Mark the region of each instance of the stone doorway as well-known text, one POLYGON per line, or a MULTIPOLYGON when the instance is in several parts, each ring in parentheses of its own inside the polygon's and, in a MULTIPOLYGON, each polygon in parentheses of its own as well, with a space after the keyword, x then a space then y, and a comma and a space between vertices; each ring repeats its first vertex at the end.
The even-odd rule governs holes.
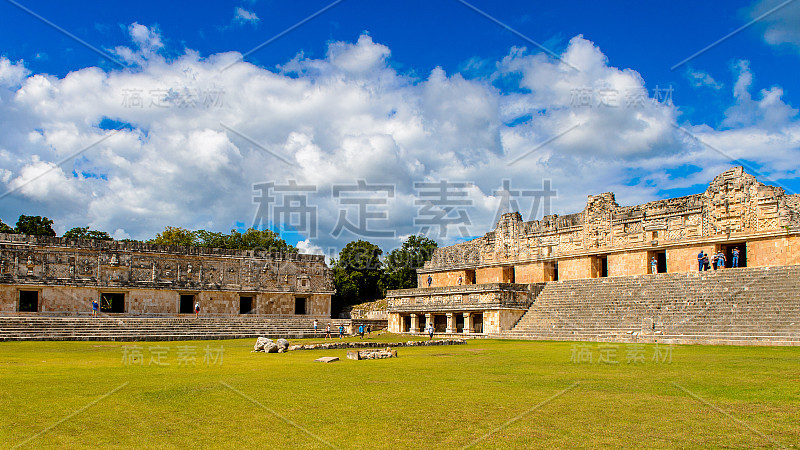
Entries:
POLYGON ((477 313, 472 316, 473 318, 473 327, 472 332, 475 333, 483 333, 483 314, 481 313, 477 313))
POLYGON ((439 314, 433 316, 434 328, 435 332, 440 333, 445 333, 447 328, 447 316, 439 314))
POLYGON ((651 273, 652 271, 651 261, 654 256, 657 262, 656 266, 657 272, 655 273, 668 273, 667 263, 667 259, 666 250, 657 250, 648 252, 647 259, 647 273, 651 273))
POLYGON ((102 293, 100 301, 100 311, 106 313, 125 313, 125 293, 102 293))
POLYGON ((302 297, 299 297, 295 299, 295 310, 294 314, 297 315, 304 315, 307 313, 306 310, 306 298, 302 297))
POLYGON ((738 243, 720 245, 718 250, 722 251, 725 256, 725 267, 729 268, 733 267, 733 249, 738 248, 739 252, 738 267, 747 267, 747 247, 746 242, 740 242, 738 243))
POLYGON ((19 291, 19 306, 18 310, 21 312, 38 312, 39 309, 38 304, 38 291, 19 291))
POLYGON ((240 296, 239 300, 240 306, 239 310, 239 314, 253 314, 253 296, 240 296))
POLYGON ((194 312, 195 296, 192 294, 181 294, 180 299, 179 314, 193 314, 194 312))
POLYGON ((463 333, 464 327, 464 318, 463 313, 453 313, 456 314, 456 318, 455 316, 456 331, 458 333, 463 333))

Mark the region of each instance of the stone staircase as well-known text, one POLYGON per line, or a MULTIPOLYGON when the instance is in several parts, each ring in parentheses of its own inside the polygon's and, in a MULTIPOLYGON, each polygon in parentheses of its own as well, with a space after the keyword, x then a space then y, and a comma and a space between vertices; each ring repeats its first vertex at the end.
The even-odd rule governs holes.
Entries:
MULTIPOLYGON (((255 338, 260 336, 274 338, 294 338, 313 337, 313 317, 306 318, 293 316, 279 317, 228 317, 201 317, 197 319, 193 317, 148 317, 112 316, 108 315, 95 318, 87 317, 68 317, 24 316, 16 316, 0 317, 0 341, 31 340, 64 341, 68 340, 109 341, 159 341, 255 338)), ((324 336, 324 328, 327 323, 331 323, 331 328, 337 330, 340 323, 348 328, 351 321, 338 319, 318 319, 320 332, 317 336, 324 336)))
POLYGON ((648 275, 549 282, 534 303, 511 330, 494 337, 545 340, 725 344, 748 345, 800 345, 800 265, 771 267, 728 269, 716 271, 648 275))

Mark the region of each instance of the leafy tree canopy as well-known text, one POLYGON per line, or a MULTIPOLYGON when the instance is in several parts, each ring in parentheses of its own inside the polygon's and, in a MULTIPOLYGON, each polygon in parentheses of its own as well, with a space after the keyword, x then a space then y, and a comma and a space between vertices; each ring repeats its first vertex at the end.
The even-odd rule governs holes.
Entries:
POLYGON ((417 287, 417 278, 416 269, 423 266, 425 261, 430 259, 434 250, 438 247, 437 242, 424 236, 412 235, 402 244, 401 248, 394 250, 388 254, 385 263, 384 287, 387 289, 400 289, 413 288, 417 287))
POLYGON ((64 233, 63 238, 82 239, 112 240, 112 238, 107 232, 95 230, 90 230, 89 227, 76 227, 71 229, 64 233))
POLYGON ((381 281, 383 275, 381 259, 382 251, 378 246, 366 241, 359 240, 348 243, 339 253, 339 258, 333 260, 331 265, 335 286, 337 291, 332 300, 332 310, 336 313, 346 306, 361 303, 379 298, 384 294, 381 281))
POLYGON ((12 233, 12 234, 16 232, 14 229, 0 220, 0 233, 12 233))
POLYGON ((29 235, 56 236, 55 232, 52 228, 53 221, 46 217, 38 216, 32 216, 20 215, 16 225, 16 229, 17 233, 29 235))
POLYGON ((184 228, 176 227, 166 227, 164 231, 148 242, 153 244, 183 246, 195 246, 211 248, 250 250, 262 250, 270 252, 287 253, 297 253, 297 248, 287 243, 276 233, 270 230, 257 230, 251 227, 243 233, 233 230, 228 234, 203 230, 192 231, 184 228))

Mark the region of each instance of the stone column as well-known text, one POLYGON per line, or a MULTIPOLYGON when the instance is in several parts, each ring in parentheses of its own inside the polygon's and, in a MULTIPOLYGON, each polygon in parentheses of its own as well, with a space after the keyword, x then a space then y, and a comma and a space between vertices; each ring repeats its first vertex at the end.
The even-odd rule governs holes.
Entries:
POLYGON ((419 328, 418 327, 418 318, 417 314, 410 314, 410 332, 417 332, 419 328))
POLYGON ((466 313, 463 313, 464 320, 463 333, 468 335, 471 331, 472 327, 472 322, 471 313, 467 312, 465 312, 466 313))
POLYGON ((456 331, 455 315, 451 312, 447 312, 449 313, 446 313, 447 321, 447 325, 446 332, 449 333, 455 333, 456 331))

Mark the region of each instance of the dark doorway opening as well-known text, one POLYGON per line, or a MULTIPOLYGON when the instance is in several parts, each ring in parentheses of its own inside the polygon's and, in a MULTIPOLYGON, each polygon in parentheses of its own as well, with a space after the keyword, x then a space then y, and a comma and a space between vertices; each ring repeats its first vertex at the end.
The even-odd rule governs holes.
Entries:
POLYGON ((739 242, 741 243, 726 244, 721 246, 721 250, 725 256, 725 267, 729 268, 733 267, 733 252, 734 248, 739 249, 738 262, 738 267, 747 267, 746 242, 739 242))
POLYGON ((253 297, 249 296, 240 296, 240 303, 239 314, 253 314, 253 297))
POLYGON ((648 252, 647 270, 650 273, 667 273, 668 270, 667 265, 667 259, 666 250, 657 250, 648 252), (656 271, 654 272, 652 270, 652 258, 656 258, 656 271))
POLYGON ((106 313, 125 313, 125 307, 124 303, 125 295, 124 293, 102 293, 101 296, 100 307, 100 311, 106 313))
POLYGON ((427 327, 427 319, 425 315, 418 315, 418 329, 417 331, 421 332, 425 332, 427 327))
POLYGON ((591 269, 591 278, 603 278, 608 276, 608 259, 606 255, 599 255, 590 257, 591 269))
POLYGON ((472 332, 477 333, 483 333, 483 316, 481 313, 477 313, 473 315, 473 327, 472 332))
POLYGON ((402 323, 401 326, 401 330, 404 332, 410 332, 410 316, 401 316, 402 323))
POLYGON ((19 291, 19 312, 38 312, 38 291, 19 291))
POLYGON ((195 296, 190 294, 181 294, 180 297, 180 307, 179 312, 182 314, 193 314, 194 310, 195 296))
POLYGON ((502 282, 505 283, 514 283, 515 281, 515 269, 512 265, 511 267, 503 267, 502 270, 502 282))
POLYGON ((464 329, 464 318, 463 314, 459 313, 457 313, 455 318, 456 326, 456 332, 459 333, 463 333, 464 329))
POLYGON ((558 276, 558 261, 551 261, 549 262, 545 262, 544 273, 544 281, 558 281, 559 277, 558 276))
POLYGON ((440 333, 446 332, 447 326, 447 319, 445 315, 433 315, 434 323, 434 328, 435 332, 440 333))
POLYGON ((293 314, 300 315, 305 315, 306 313, 306 298, 299 297, 295 299, 295 313, 293 314))
POLYGON ((464 284, 475 284, 475 270, 473 269, 468 269, 466 270, 465 271, 465 277, 464 284))

